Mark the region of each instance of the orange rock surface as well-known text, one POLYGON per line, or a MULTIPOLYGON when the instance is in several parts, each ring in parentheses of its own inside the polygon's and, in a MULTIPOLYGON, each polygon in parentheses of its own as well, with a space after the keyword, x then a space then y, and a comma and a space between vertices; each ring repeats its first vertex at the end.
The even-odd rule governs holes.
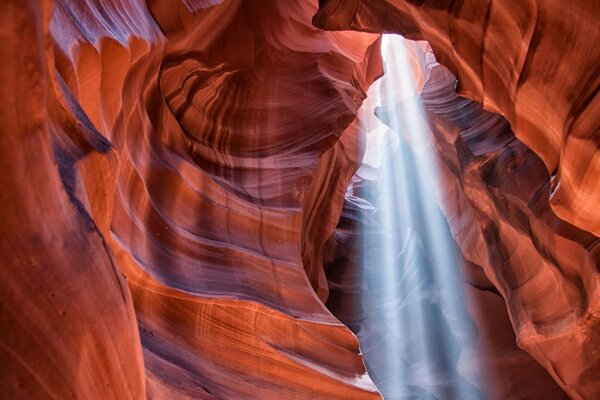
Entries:
POLYGON ((3 68, 2 162, 5 166, 2 216, 4 263, 2 273, 2 340, 3 394, 11 398, 257 398, 381 398, 366 372, 355 336, 322 305, 328 290, 320 259, 323 245, 337 224, 347 183, 359 163, 358 123, 351 124, 371 82, 381 74, 377 35, 322 32, 310 24, 317 7, 313 2, 265 3, 258 7, 242 1, 120 2, 57 0, 2 4, 2 55, 11 64, 3 68))
POLYGON ((320 10, 314 19, 316 25, 330 30, 344 29, 399 33, 411 39, 423 39, 429 42, 438 60, 458 78, 458 93, 482 104, 485 109, 501 114, 509 121, 516 136, 540 157, 552 177, 551 205, 555 213, 563 219, 600 237, 600 215, 596 209, 600 199, 600 186, 597 178, 600 172, 600 151, 598 147, 600 135, 600 48, 596 45, 600 39, 600 4, 593 0, 562 2, 551 0, 514 0, 496 1, 466 0, 450 2, 434 0, 387 0, 375 2, 367 0, 325 0, 320 2, 320 10))
MULTIPOLYGON (((552 1, 456 2, 453 10, 434 2, 331 0, 266 1, 220 0, 24 0, 0 2, 0 188, 0 248, 3 260, 0 275, 0 396, 29 399, 378 399, 382 397, 366 370, 355 332, 379 334, 377 321, 370 322, 356 302, 361 292, 356 279, 360 266, 348 261, 364 203, 354 207, 345 194, 364 152, 366 110, 360 109, 370 85, 383 74, 379 32, 397 32, 429 41, 438 59, 458 77, 460 93, 505 116, 507 121, 454 94, 452 76, 439 66, 423 65, 423 101, 444 170, 445 213, 468 272, 465 287, 475 298, 471 315, 482 334, 482 372, 494 375, 490 398, 532 398, 544 386, 552 399, 565 398, 554 381, 573 399, 591 399, 600 391, 598 305, 600 158, 598 151, 598 3, 579 1, 568 7, 552 1), (500 316, 492 321, 483 310, 492 310, 500 316), (369 32, 333 32, 339 28, 369 32)), ((378 343, 365 338, 363 353, 378 343)))
MULTIPOLYGON (((597 248, 598 238, 557 218, 549 206, 546 196, 550 187, 550 180, 541 160, 513 135, 509 125, 502 117, 485 111, 477 104, 455 95, 455 78, 415 45, 417 76, 427 76, 420 96, 429 127, 430 146, 436 150, 443 186, 439 188, 440 197, 445 199, 444 210, 454 237, 465 260, 461 261, 464 278, 464 290, 469 303, 468 318, 476 327, 477 337, 459 344, 460 360, 446 371, 448 381, 461 376, 474 384, 488 399, 545 398, 593 398, 598 389, 598 359, 595 355, 598 341, 598 305, 594 302, 600 258, 597 248), (549 376, 539 365, 548 369, 549 376)), ((378 348, 391 339, 373 308, 378 299, 370 293, 362 275, 370 275, 368 261, 360 262, 360 242, 369 236, 376 247, 378 231, 377 225, 370 221, 373 208, 366 200, 375 203, 368 165, 364 173, 359 171, 354 183, 353 195, 347 198, 340 225, 328 243, 329 249, 325 266, 333 292, 327 304, 337 317, 358 334, 362 349, 375 382, 384 394, 393 394, 397 384, 378 348), (364 301, 355 293, 364 293, 371 299, 364 301)), ((428 307, 451 325, 453 318, 433 299, 428 307)), ((406 287, 413 274, 404 272, 398 284, 406 287)), ((380 109, 377 113, 383 121, 387 121, 387 109, 380 109)), ((430 288, 429 297, 435 298, 435 288, 430 288)), ((467 330, 457 336, 469 335, 467 330)), ((444 331, 432 325, 430 329, 444 331)))
POLYGON ((315 24, 330 30, 345 29, 374 32, 396 32, 412 39, 428 40, 437 59, 457 77, 456 91, 506 118, 484 112, 468 101, 455 96, 453 86, 443 82, 454 78, 438 66, 432 70, 423 95, 435 147, 440 154, 447 184, 440 189, 446 202, 445 212, 455 240, 468 261, 480 266, 505 300, 518 343, 544 366, 570 397, 578 399, 594 399, 600 391, 598 345, 600 338, 599 254, 598 249, 599 221, 596 209, 600 199, 598 180, 599 103, 598 98, 600 54, 596 43, 600 37, 598 4, 593 1, 562 3, 550 1, 459 2, 331 0, 320 2, 320 11, 314 18, 315 24))
POLYGON ((514 137, 507 122, 500 116, 484 112, 479 106, 452 94, 453 80, 448 71, 438 66, 433 68, 422 97, 431 123, 447 185, 441 189, 447 202, 445 210, 454 237, 466 260, 479 266, 505 301, 519 347, 530 353, 550 374, 572 398, 588 399, 600 392, 599 361, 595 354, 600 339, 598 291, 600 256, 597 237, 558 218, 547 201, 551 188, 550 178, 540 158, 514 137))

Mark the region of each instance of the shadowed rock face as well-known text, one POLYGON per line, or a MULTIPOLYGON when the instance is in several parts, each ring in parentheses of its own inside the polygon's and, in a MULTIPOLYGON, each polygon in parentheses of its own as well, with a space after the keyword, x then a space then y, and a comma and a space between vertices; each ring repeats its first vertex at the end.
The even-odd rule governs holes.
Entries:
POLYGON ((600 48, 596 45, 600 38, 600 3, 593 0, 562 2, 551 0, 507 0, 503 1, 481 0, 442 1, 436 0, 386 0, 375 2, 364 0, 327 0, 320 2, 320 11, 314 18, 315 25, 329 29, 350 29, 367 31, 400 33, 411 39, 423 39, 429 42, 438 60, 458 78, 458 93, 482 104, 485 109, 501 114, 509 121, 517 137, 540 157, 552 177, 551 206, 559 217, 600 237, 600 215, 595 209, 600 200, 600 186, 596 184, 600 169, 599 132, 600 120, 600 48))
POLYGON ((448 72, 438 66, 432 69, 429 81, 422 96, 430 121, 448 184, 441 190, 447 200, 445 211, 455 239, 467 260, 481 266, 485 274, 505 299, 519 346, 530 353, 554 378, 572 398, 592 398, 600 390, 597 371, 600 366, 594 350, 598 345, 598 268, 600 257, 597 237, 558 218, 548 204, 551 182, 540 158, 514 137, 506 121, 501 117, 487 113, 467 100, 453 96, 447 81, 454 81, 448 72))
POLYGON ((2 146, 5 188, 2 211, 2 249, 7 261, 2 270, 2 340, 3 394, 12 398, 228 398, 335 398, 362 399, 381 397, 366 373, 355 336, 322 305, 329 292, 321 263, 323 245, 337 224, 346 187, 360 160, 359 124, 353 120, 370 84, 381 72, 377 35, 321 32, 310 24, 317 6, 310 1, 262 3, 260 7, 241 1, 123 2, 54 1, 2 4, 2 58, 13 61, 2 69, 2 146))
MULTIPOLYGON (((161 399, 373 399, 382 398, 367 373, 355 336, 329 310, 355 331, 366 323, 352 314, 356 291, 343 295, 342 273, 357 274, 356 265, 333 262, 341 237, 355 235, 345 194, 363 152, 362 104, 370 84, 383 73, 377 33, 327 32, 314 27, 311 19, 328 28, 399 32, 430 40, 438 58, 459 77, 460 92, 505 115, 516 133, 533 152, 513 138, 507 123, 454 95, 452 76, 435 67, 422 94, 444 165, 446 186, 439 191, 451 195, 446 213, 468 270, 471 287, 490 289, 475 295, 484 310, 504 311, 503 297, 520 346, 533 355, 572 398, 588 398, 598 390, 598 240, 597 187, 597 126, 598 48, 576 38, 594 36, 595 3, 576 3, 556 33, 550 29, 564 10, 560 4, 509 6, 462 7, 471 22, 449 40, 437 23, 449 24, 457 10, 389 2, 287 1, 182 0, 178 1, 26 0, 0 3, 0 81, 1 249, 3 261, 0 277, 0 389, 6 398, 161 399), (572 64, 548 64, 549 49, 561 36, 578 46, 560 46, 572 64), (502 39, 487 26, 509 27, 526 41, 502 39), (483 63, 470 62, 490 45, 483 63)), ((495 331, 480 345, 502 355, 483 362, 487 371, 496 371, 497 398, 531 398, 527 386, 556 388, 542 369, 515 345, 506 314, 492 322, 474 308, 473 317, 481 330, 495 331), (505 378, 514 367, 527 371, 523 382, 505 378)))
MULTIPOLYGON (((431 41, 433 50, 458 76, 457 92, 482 102, 484 106, 504 113, 521 141, 515 138, 508 123, 500 116, 484 112, 477 104, 456 96, 454 80, 448 71, 438 66, 431 68, 422 96, 432 135, 432 144, 438 151, 446 184, 440 190, 446 202, 445 210, 454 238, 468 261, 482 267, 487 277, 505 299, 519 345, 537 359, 572 398, 594 398, 600 390, 596 350, 599 338, 598 271, 600 259, 593 217, 581 219, 574 217, 584 208, 597 203, 593 190, 582 184, 577 188, 578 198, 586 205, 570 204, 569 216, 553 202, 558 177, 549 177, 544 150, 529 142, 542 134, 529 131, 519 122, 531 117, 533 112, 514 106, 527 91, 521 88, 503 87, 504 80, 496 80, 496 86, 483 85, 478 96, 464 89, 475 83, 461 76, 461 68, 504 69, 502 57, 511 49, 510 45, 482 56, 483 66, 467 64, 470 52, 483 52, 494 39, 485 39, 485 46, 460 47, 465 29, 476 29, 477 24, 466 28, 465 15, 444 15, 444 6, 426 2, 415 6, 398 1, 394 5, 384 2, 372 7, 365 2, 326 2, 313 21, 330 29, 344 28, 384 32, 400 32, 414 38, 422 37, 431 41), (400 20, 396 26, 387 24, 384 14, 409 15, 412 26, 400 20), (501 91, 510 93, 504 103, 492 103, 501 96, 501 91), (453 26, 449 33, 438 26, 443 22, 453 26), (446 34, 452 34, 453 46, 443 41, 446 34), (422 24, 422 32, 410 28, 422 24)), ((576 78, 550 69, 544 79, 542 72, 530 77, 527 84, 543 86, 561 104, 573 96, 566 94, 559 81, 576 78)), ((596 124, 584 133, 592 138, 577 157, 561 160, 563 171, 578 164, 582 169, 571 169, 571 175, 593 174, 594 162, 580 164, 588 151, 597 152, 593 140, 597 140, 596 124)), ((531 52, 541 51, 526 62, 528 71, 539 69, 537 62, 569 63, 567 59, 557 58, 555 53, 534 48, 531 52)), ((598 68, 597 57, 588 58, 574 57, 575 68, 598 68)), ((537 88, 530 95, 530 105, 548 102, 548 96, 539 94, 541 89, 537 88)), ((561 114, 560 110, 539 121, 542 125, 561 114)), ((539 23, 545 38, 556 33, 539 23)), ((567 131, 562 145, 566 146, 574 132, 567 131)), ((579 110, 582 105, 573 102, 567 106, 579 110)), ((588 87, 586 82, 574 82, 575 87, 588 87)), ((593 109, 597 104, 591 100, 584 108, 593 109)), ((584 38, 585 24, 581 32, 572 34, 584 38)), ((590 36, 597 37, 597 27, 590 36)), ((456 13, 465 8, 456 7, 456 13)), ((483 79, 489 71, 477 78, 483 79)), ((582 13, 583 20, 590 17, 582 13)))
MULTIPOLYGON (((460 340, 470 334, 467 326, 449 330, 431 323, 430 334, 456 339, 460 355, 442 370, 448 382, 463 378, 474 384, 487 399, 567 398, 536 361, 516 346, 515 335, 520 347, 531 354, 573 398, 593 398, 598 389, 596 348, 598 327, 594 317, 598 307, 588 301, 596 295, 597 266, 600 262, 596 237, 557 218, 548 204, 549 177, 540 159, 515 138, 508 123, 501 117, 482 110, 480 105, 455 95, 455 78, 415 45, 415 60, 422 59, 418 74, 427 76, 420 98, 430 129, 425 134, 436 153, 443 185, 438 188, 452 235, 464 258, 459 261, 464 279, 464 290, 469 304, 468 317, 475 325, 475 339, 460 340)), ((397 395, 398 387, 378 347, 390 340, 377 312, 377 295, 371 294, 371 285, 363 279, 378 270, 356 252, 360 242, 378 243, 379 228, 372 218, 377 183, 369 180, 373 174, 362 168, 354 179, 352 196, 347 197, 340 224, 329 242, 328 258, 325 266, 333 291, 327 306, 357 333, 372 377, 386 398, 405 398, 397 395), (367 293, 357 299, 357 293, 367 293)), ((435 301, 435 286, 427 294, 431 300, 427 306, 439 321, 451 324, 454 317, 435 301)), ((397 285, 410 291, 411 263, 407 261, 397 285)), ((416 393, 426 388, 416 382, 406 385, 416 393)), ((387 109, 376 112, 383 121, 387 121, 387 109)), ((437 398, 454 398, 443 392, 437 398)))

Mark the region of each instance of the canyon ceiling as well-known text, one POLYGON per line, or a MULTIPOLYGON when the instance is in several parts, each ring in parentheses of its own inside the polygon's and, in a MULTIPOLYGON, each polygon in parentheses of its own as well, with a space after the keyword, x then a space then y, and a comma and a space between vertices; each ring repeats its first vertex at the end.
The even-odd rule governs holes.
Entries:
MULTIPOLYGON (((411 57, 431 140, 441 167, 443 211, 457 246, 471 318, 478 333, 477 372, 460 368, 470 354, 464 349, 452 372, 491 399, 597 399, 600 395, 600 210, 600 1, 594 0, 319 0, 10 0, 0 2, 0 186, 1 271, 0 288, 0 397, 10 399, 379 399, 388 382, 384 364, 370 363, 368 374, 363 356, 388 339, 366 301, 358 299, 364 287, 356 254, 360 235, 378 235, 369 220, 368 178, 359 174, 368 122, 385 124, 387 110, 368 106, 367 91, 377 79, 386 79, 380 49, 382 33, 396 33, 418 42, 411 57)), ((445 399, 442 387, 429 398, 445 399)))

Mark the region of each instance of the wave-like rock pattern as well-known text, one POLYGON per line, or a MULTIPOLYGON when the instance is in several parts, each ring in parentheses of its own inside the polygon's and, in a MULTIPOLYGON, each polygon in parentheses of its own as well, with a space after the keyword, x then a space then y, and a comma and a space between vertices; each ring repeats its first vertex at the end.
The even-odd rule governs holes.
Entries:
POLYGON ((310 24, 317 7, 313 2, 183 1, 32 1, 2 5, 2 56, 16 62, 2 72, 3 86, 2 161, 8 171, 2 211, 3 226, 15 239, 2 238, 3 255, 16 264, 2 270, 2 356, 4 394, 17 398, 229 398, 314 398, 373 399, 381 397, 366 373, 356 337, 323 306, 329 291, 322 267, 323 247, 339 219, 346 187, 360 160, 360 128, 356 115, 371 82, 381 74, 378 35, 322 32, 310 24))
MULTIPOLYGON (((334 231, 341 214, 347 185, 359 164, 364 128, 357 114, 369 86, 382 72, 377 34, 324 32, 311 25, 317 1, 261 2, 235 0, 127 1, 27 0, 0 4, 0 53, 6 62, 0 71, 0 163, 2 167, 1 248, 4 260, 0 282, 2 394, 11 398, 201 399, 272 398, 370 399, 381 398, 365 370, 356 337, 325 308, 324 302, 353 329, 364 323, 358 315, 344 313, 357 294, 332 258, 334 244, 353 232, 334 231)), ((513 138, 507 123, 454 96, 451 77, 435 69, 424 99, 446 169, 445 193, 451 194, 447 215, 466 260, 483 268, 487 277, 471 277, 488 294, 487 278, 504 298, 520 345, 530 352, 573 398, 588 398, 598 391, 598 245, 598 220, 592 209, 597 198, 593 127, 597 127, 597 47, 587 47, 594 37, 594 3, 577 2, 568 13, 549 2, 485 3, 490 11, 483 14, 470 2, 455 2, 452 13, 435 2, 324 2, 315 21, 330 28, 349 26, 330 14, 351 16, 353 29, 391 31, 429 39, 440 59, 459 76, 460 91, 507 116, 516 133, 542 160, 513 138), (567 38, 588 37, 564 55, 570 67, 550 56, 557 33, 547 35, 549 23, 567 38), (508 22, 512 30, 530 38, 498 49, 499 36, 488 33, 508 22), (497 78, 513 60, 521 60, 524 73, 497 78), (535 6, 535 28, 518 19, 535 6), (546 203, 551 193, 553 211, 574 225, 558 220, 546 203), (557 111, 537 119, 555 101, 557 111), (552 185, 545 168, 556 174, 552 185)), ((547 381, 513 345, 511 333, 503 330, 502 344, 523 361, 533 382, 547 381)), ((522 385, 500 387, 507 395, 526 392, 522 385)), ((490 309, 502 310, 496 294, 491 294, 490 309)), ((508 357, 490 364, 514 365, 508 357)))
MULTIPOLYGON (((515 137, 507 121, 499 115, 486 112, 476 103, 456 95, 455 80, 448 71, 426 56, 422 68, 427 70, 427 81, 420 96, 429 125, 432 146, 437 152, 444 184, 440 189, 441 198, 445 199, 444 209, 454 238, 467 262, 480 267, 493 285, 483 284, 504 297, 519 346, 531 354, 550 374, 572 398, 589 399, 599 392, 598 361, 594 350, 598 345, 599 308, 598 291, 600 256, 597 237, 558 218, 547 201, 551 186, 551 180, 540 158, 515 137)), ((380 110, 379 115, 386 120, 386 110, 380 110)), ((497 397, 510 396, 516 394, 508 392, 497 397)), ((467 267, 468 276, 472 275, 473 269, 467 267)), ((505 390, 507 386, 500 385, 496 390, 505 390)))
POLYGON ((599 55, 596 43, 599 36, 597 3, 586 1, 565 4, 548 1, 524 2, 460 2, 412 1, 378 2, 331 0, 322 2, 313 22, 328 29, 352 29, 374 32, 396 32, 413 39, 423 38, 429 41, 438 59, 458 77, 457 92, 506 117, 508 124, 502 117, 484 113, 474 104, 456 97, 452 86, 443 82, 454 78, 437 68, 431 75, 441 83, 430 83, 424 94, 424 101, 441 157, 444 161, 447 187, 441 188, 448 203, 446 210, 454 236, 466 259, 483 268, 488 278, 504 297, 519 345, 535 357, 572 398, 593 398, 600 391, 596 350, 599 340, 598 265, 598 214, 594 211, 598 203, 598 115, 599 55))
POLYGON ((67 99, 54 90, 57 83, 52 74, 52 52, 48 39, 50 4, 36 1, 0 3, 0 57, 4 60, 0 72, 1 117, 0 132, 0 163, 2 167, 2 204, 0 211, 2 266, 0 285, 0 365, 3 371, 0 387, 4 398, 91 398, 139 399, 144 393, 143 363, 132 300, 127 284, 115 259, 108 250, 105 238, 77 198, 75 160, 88 157, 110 159, 110 144, 95 131, 80 109, 74 109, 72 114, 65 110, 67 99))
POLYGON ((527 351, 544 367, 572 398, 583 399, 592 398, 600 389, 598 377, 598 358, 593 355, 600 339, 598 335, 599 317, 598 288, 600 256, 597 237, 558 218, 547 201, 551 188, 551 180, 540 158, 514 136, 506 120, 497 115, 484 112, 478 105, 454 95, 454 80, 447 70, 437 66, 432 69, 429 82, 421 95, 432 127, 447 185, 441 189, 447 202, 445 209, 453 235, 467 260, 481 267, 493 285, 505 299, 519 346, 527 351))
MULTIPOLYGON (((468 382, 476 387, 485 399, 568 398, 552 377, 574 398, 590 398, 598 390, 595 375, 597 364, 593 349, 597 344, 593 315, 598 306, 589 303, 588 296, 594 296, 597 273, 594 267, 600 260, 597 249, 598 238, 556 218, 544 195, 549 187, 549 178, 540 159, 514 137, 509 125, 502 117, 482 110, 480 105, 456 95, 455 80, 446 69, 437 64, 424 45, 409 46, 417 81, 425 81, 420 97, 428 124, 427 137, 441 167, 440 198, 446 199, 444 210, 454 237, 467 260, 460 257, 457 264, 450 259, 448 266, 460 265, 468 307, 467 319, 475 329, 473 333, 468 323, 456 324, 462 318, 436 302, 435 286, 423 285, 408 298, 424 296, 423 301, 433 318, 429 327, 430 343, 436 343, 436 335, 454 343, 453 347, 459 354, 438 369, 432 381, 439 384, 434 388, 427 384, 426 371, 416 375, 407 373, 402 384, 397 381, 401 371, 390 370, 389 365, 417 365, 421 360, 410 360, 410 351, 403 352, 404 361, 390 360, 382 349, 397 341, 378 315, 387 304, 371 288, 381 274, 379 265, 370 265, 368 256, 361 255, 361 242, 371 251, 382 241, 380 229, 372 217, 378 200, 376 174, 371 164, 363 164, 354 179, 352 195, 347 196, 340 224, 328 242, 325 267, 332 291, 327 304, 334 314, 357 334, 371 375, 386 398, 426 397, 434 393, 437 398, 446 398, 458 387, 468 388, 468 382), (554 343, 578 335, 585 344, 554 343), (517 339, 520 346, 531 353, 533 357, 517 347, 517 339), (562 354, 556 352, 557 347, 569 351, 562 354), (514 163, 517 156, 522 163, 514 163)), ((403 273, 398 283, 398 294, 414 288, 415 268, 427 268, 424 259, 415 264, 411 260, 419 251, 418 236, 404 238, 417 243, 401 247, 416 249, 402 257, 403 273)), ((371 133, 381 129, 372 118, 365 121, 371 133)), ((377 115, 386 122, 388 110, 378 108, 377 115)), ((476 398, 477 394, 463 393, 462 397, 476 398)), ((391 111, 404 109, 400 104, 391 111)))
POLYGON ((320 2, 320 10, 314 19, 315 25, 330 29, 352 29, 373 32, 388 32, 399 33, 411 39, 424 39, 430 43, 438 60, 458 78, 458 93, 482 104, 485 109, 501 114, 509 121, 516 136, 540 157, 552 177, 553 185, 549 197, 554 212, 561 218, 600 237, 600 216, 596 209, 600 201, 600 187, 597 183, 600 170, 600 130, 600 48, 596 45, 600 39, 600 2, 589 0, 559 2, 548 0, 518 0, 492 1, 468 0, 445 2, 434 0, 389 0, 374 2, 366 0, 327 0, 320 2))

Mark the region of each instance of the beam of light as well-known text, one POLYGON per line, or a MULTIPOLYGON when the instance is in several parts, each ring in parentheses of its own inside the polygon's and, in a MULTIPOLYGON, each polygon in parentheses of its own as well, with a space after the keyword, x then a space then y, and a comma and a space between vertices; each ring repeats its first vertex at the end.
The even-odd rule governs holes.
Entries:
POLYGON ((419 89, 416 85, 407 50, 408 42, 399 36, 384 35, 382 46, 386 72, 384 77, 369 93, 370 101, 380 101, 376 113, 388 128, 371 129, 367 136, 367 155, 363 162, 377 167, 379 184, 374 217, 377 234, 371 230, 361 235, 366 286, 364 302, 371 321, 371 327, 358 333, 369 373, 386 399, 482 399, 482 393, 461 374, 461 358, 473 342, 474 327, 467 313, 455 247, 446 220, 441 212, 438 190, 441 184, 437 166, 437 161, 418 97, 419 89))

